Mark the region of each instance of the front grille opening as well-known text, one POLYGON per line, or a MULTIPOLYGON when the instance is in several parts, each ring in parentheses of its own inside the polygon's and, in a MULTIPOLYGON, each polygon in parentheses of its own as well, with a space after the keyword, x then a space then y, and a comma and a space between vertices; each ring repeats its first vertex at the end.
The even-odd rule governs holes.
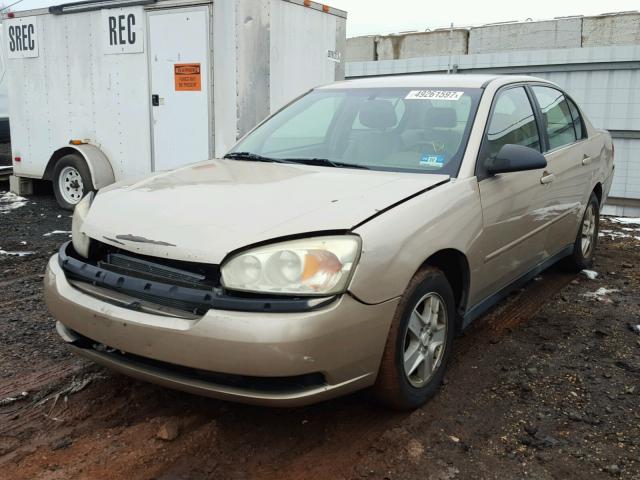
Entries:
POLYGON ((264 377, 228 374, 208 371, 155 360, 115 349, 94 341, 72 330, 70 331, 79 338, 74 342, 74 346, 85 349, 91 349, 130 364, 155 369, 160 369, 166 372, 188 379, 204 381, 208 383, 229 387, 266 393, 282 393, 306 391, 312 389, 322 387, 327 385, 326 379, 322 373, 318 372, 294 376, 278 377, 264 377))
POLYGON ((90 262, 101 268, 115 272, 140 278, 194 288, 200 288, 208 290, 220 286, 220 265, 199 263, 147 256, 135 253, 112 246, 92 239, 89 257, 90 262))
MULTIPOLYGON (((88 258, 80 257, 69 242, 63 254, 77 261, 75 269, 67 270, 67 275, 72 279, 85 282, 121 293, 149 303, 184 311, 194 315, 203 315, 210 309, 213 296, 219 290, 220 278, 219 266, 214 264, 204 264, 142 255, 121 249, 92 239, 88 258), (176 295, 177 290, 182 288, 191 293, 185 295, 176 295), (91 267, 100 270, 87 275, 91 267)), ((135 301, 126 308, 139 309, 135 301)))
POLYGON ((181 270, 149 261, 134 257, 128 254, 109 253, 104 260, 100 260, 96 263, 100 268, 121 274, 135 276, 149 280, 168 283, 181 286, 211 290, 215 285, 204 275, 193 273, 185 270, 181 270))

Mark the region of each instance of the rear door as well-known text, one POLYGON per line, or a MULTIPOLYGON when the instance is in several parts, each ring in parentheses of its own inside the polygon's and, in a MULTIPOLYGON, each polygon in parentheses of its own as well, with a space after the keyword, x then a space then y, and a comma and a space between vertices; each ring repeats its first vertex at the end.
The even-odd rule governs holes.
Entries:
POLYGON ((560 90, 549 86, 532 85, 531 89, 539 106, 546 137, 545 157, 548 163, 548 170, 553 176, 553 181, 549 183, 546 195, 550 202, 548 217, 551 222, 548 229, 547 248, 550 255, 556 253, 566 245, 574 242, 585 201, 585 196, 590 190, 591 179, 593 175, 593 166, 597 159, 598 153, 590 152, 586 139, 586 131, 576 107, 560 90))
POLYGON ((542 151, 542 140, 529 95, 523 85, 504 87, 495 96, 484 141, 477 162, 477 172, 483 215, 483 231, 479 241, 482 259, 474 296, 479 299, 488 297, 526 273, 546 258, 546 211, 549 205, 546 197, 547 187, 540 181, 545 175, 544 169, 488 175, 484 170, 483 165, 486 159, 496 155, 504 144, 518 144, 542 151))
POLYGON ((210 115, 211 106, 209 82, 209 42, 210 34, 209 11, 208 6, 149 11, 149 55, 151 83, 152 124, 154 171, 167 170, 186 164, 210 158, 212 141, 210 115))

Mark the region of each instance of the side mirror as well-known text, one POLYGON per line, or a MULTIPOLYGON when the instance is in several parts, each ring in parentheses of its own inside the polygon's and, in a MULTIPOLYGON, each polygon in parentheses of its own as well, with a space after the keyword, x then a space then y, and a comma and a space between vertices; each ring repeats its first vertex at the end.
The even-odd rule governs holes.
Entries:
POLYGON ((488 158, 484 164, 485 170, 491 175, 502 173, 541 169, 547 167, 547 161, 543 154, 536 150, 525 146, 513 144, 507 144, 502 147, 494 158, 488 158))

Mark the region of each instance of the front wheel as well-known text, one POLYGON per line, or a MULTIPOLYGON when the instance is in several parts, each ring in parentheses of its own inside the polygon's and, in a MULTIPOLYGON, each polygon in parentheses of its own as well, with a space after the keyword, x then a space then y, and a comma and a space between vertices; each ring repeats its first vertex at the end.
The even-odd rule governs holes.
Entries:
POLYGON ((89 192, 94 190, 90 172, 83 158, 75 154, 70 154, 62 157, 58 160, 55 166, 53 176, 53 185, 55 198, 60 207, 67 210, 73 210, 76 204, 89 192))
POLYGON ((573 246, 573 250, 570 256, 566 257, 563 261, 563 265, 567 270, 574 271, 579 271, 590 268, 593 263, 593 259, 598 240, 599 220, 599 203, 595 194, 591 193, 588 203, 579 228, 578 233, 573 246))
POLYGON ((451 351, 452 343, 455 331, 455 312, 454 297, 451 287, 444 274, 436 268, 427 267, 416 274, 410 283, 397 308, 390 330, 377 379, 372 392, 383 404, 396 409, 413 409, 423 404, 436 393, 442 381, 451 351))

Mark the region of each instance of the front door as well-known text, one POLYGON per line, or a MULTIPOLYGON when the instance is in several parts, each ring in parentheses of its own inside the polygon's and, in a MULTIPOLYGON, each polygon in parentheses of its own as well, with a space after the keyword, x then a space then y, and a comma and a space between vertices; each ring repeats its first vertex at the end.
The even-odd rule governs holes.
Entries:
POLYGON ((153 11, 149 13, 149 54, 151 82, 152 126, 154 170, 159 171, 172 169, 182 165, 210 158, 210 148, 212 144, 210 119, 209 64, 209 7, 198 7, 153 11))
POLYGON ((495 156, 504 144, 518 144, 541 151, 542 144, 532 105, 524 87, 518 86, 501 90, 496 96, 484 142, 478 158, 478 177, 483 216, 483 232, 478 240, 482 262, 471 302, 488 297, 529 271, 546 257, 546 225, 549 220, 548 186, 540 180, 548 174, 544 169, 488 175, 482 169, 485 158, 495 156))

